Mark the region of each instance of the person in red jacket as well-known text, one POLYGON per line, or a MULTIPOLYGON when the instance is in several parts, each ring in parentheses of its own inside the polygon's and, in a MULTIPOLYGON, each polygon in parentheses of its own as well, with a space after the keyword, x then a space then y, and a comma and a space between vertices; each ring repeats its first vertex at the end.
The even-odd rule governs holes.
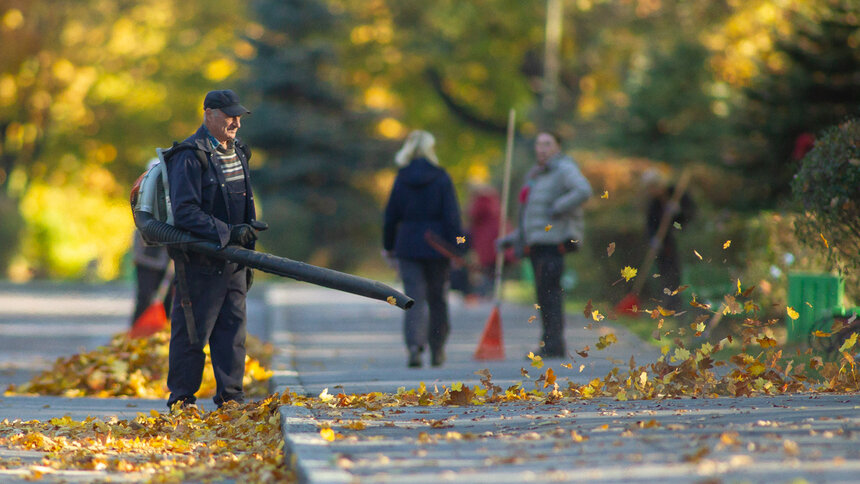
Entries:
POLYGON ((469 184, 471 196, 468 212, 469 227, 469 244, 474 251, 481 270, 475 292, 481 296, 489 296, 492 288, 496 257, 495 240, 499 236, 500 216, 500 199, 496 190, 486 183, 474 181, 469 184))

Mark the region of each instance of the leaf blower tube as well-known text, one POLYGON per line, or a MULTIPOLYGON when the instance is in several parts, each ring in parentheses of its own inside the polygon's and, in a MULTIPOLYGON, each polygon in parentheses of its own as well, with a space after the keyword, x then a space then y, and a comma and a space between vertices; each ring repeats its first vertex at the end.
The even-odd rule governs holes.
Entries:
POLYGON ((274 255, 234 246, 219 247, 217 243, 196 238, 189 233, 156 219, 149 212, 134 210, 135 224, 147 240, 167 245, 183 244, 185 248, 199 253, 237 263, 269 273, 329 288, 391 303, 405 310, 409 309, 414 303, 413 299, 394 289, 380 282, 333 270, 316 266, 274 255))

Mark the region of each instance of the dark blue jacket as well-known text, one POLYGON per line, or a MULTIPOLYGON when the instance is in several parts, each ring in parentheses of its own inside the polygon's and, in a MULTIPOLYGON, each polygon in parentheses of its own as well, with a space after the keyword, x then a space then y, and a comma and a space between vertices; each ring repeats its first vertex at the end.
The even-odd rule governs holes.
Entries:
POLYGON ((432 231, 452 247, 456 247, 456 238, 463 235, 461 230, 459 205, 451 179, 443 169, 422 158, 416 158, 398 172, 385 212, 383 235, 384 250, 393 251, 396 257, 416 259, 438 259, 446 257, 432 247, 425 241, 425 232, 432 231))
POLYGON ((205 127, 201 126, 194 135, 185 140, 205 152, 208 160, 208 166, 204 168, 193 150, 183 150, 171 157, 167 163, 170 194, 175 226, 202 238, 218 242, 223 248, 229 241, 232 224, 249 223, 256 218, 254 200, 250 185, 248 161, 243 150, 236 148, 245 173, 246 196, 245 213, 238 214, 230 213, 225 179, 220 168, 213 163, 211 154, 213 150, 205 127))

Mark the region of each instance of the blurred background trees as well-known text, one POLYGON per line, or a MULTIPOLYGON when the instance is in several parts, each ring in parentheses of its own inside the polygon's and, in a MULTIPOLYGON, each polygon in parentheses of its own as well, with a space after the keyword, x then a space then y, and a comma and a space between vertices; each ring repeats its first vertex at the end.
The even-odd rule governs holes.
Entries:
POLYGON ((20 247, 8 258, 14 277, 80 277, 113 278, 118 276, 121 257, 129 249, 132 225, 127 203, 129 185, 154 154, 154 148, 188 136, 199 124, 203 92, 234 74, 239 61, 248 51, 236 37, 246 16, 233 2, 178 2, 159 0, 127 1, 86 0, 81 2, 0 0, 0 174, 0 208, 13 201, 25 223, 17 230, 5 228, 16 217, 3 209, 3 248, 20 247))
POLYGON ((253 115, 247 117, 242 134, 257 153, 255 180, 263 218, 272 226, 262 244, 271 252, 339 269, 348 268, 368 252, 363 242, 378 237, 378 212, 367 183, 387 160, 392 148, 374 133, 381 117, 377 112, 356 102, 356 95, 346 85, 346 75, 333 44, 341 40, 349 26, 348 17, 336 16, 319 0, 300 0, 286 3, 275 0, 260 0, 254 3, 255 17, 262 27, 261 34, 251 40, 257 55, 250 62, 243 91, 252 94, 253 115))
POLYGON ((756 196, 752 198, 755 207, 772 206, 789 195, 791 179, 800 166, 799 162, 812 146, 812 139, 822 130, 846 120, 849 115, 857 116, 860 105, 860 8, 857 3, 846 0, 834 0, 823 2, 809 2, 807 6, 788 9, 784 14, 793 29, 774 35, 772 57, 761 64, 759 77, 742 91, 742 102, 734 119, 736 129, 735 138, 742 149, 737 155, 737 160, 749 180, 757 185, 756 196))
POLYGON ((84 0, 79 2, 0 0, 0 209, 4 272, 14 277, 83 277, 88 268, 103 280, 118 276, 133 226, 124 201, 130 184, 157 147, 188 136, 201 121, 201 95, 211 88, 236 88, 252 111, 240 133, 255 150, 252 166, 263 215, 273 228, 262 244, 273 253, 343 269, 378 265, 380 213, 394 175, 393 155, 409 129, 424 128, 436 134, 440 158, 460 188, 470 178, 499 183, 507 110, 518 109, 518 133, 514 180, 532 163, 530 140, 539 128, 559 131, 597 190, 610 196, 589 202, 590 248, 597 259, 576 267, 580 280, 601 288, 616 272, 613 264, 639 264, 642 222, 637 175, 652 166, 673 177, 683 166, 694 170, 692 192, 702 208, 700 220, 684 230, 685 255, 712 250, 712 266, 690 264, 692 279, 773 278, 800 264, 800 251, 781 239, 771 245, 798 254, 793 266, 780 254, 759 252, 788 219, 778 215, 790 197, 789 183, 816 135, 860 110, 860 5, 850 0, 691 0, 683 2, 660 0, 492 0, 423 2, 416 0, 257 0, 247 5, 201 0, 84 0), (608 260, 604 243, 615 241, 620 249, 608 260), (763 262, 752 274, 747 259, 753 255, 763 262), (732 251, 717 249, 731 236, 732 251))

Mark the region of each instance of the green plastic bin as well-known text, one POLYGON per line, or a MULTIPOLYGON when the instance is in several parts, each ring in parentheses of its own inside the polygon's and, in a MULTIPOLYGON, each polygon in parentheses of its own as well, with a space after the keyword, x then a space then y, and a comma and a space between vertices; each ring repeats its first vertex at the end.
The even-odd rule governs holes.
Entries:
POLYGON ((843 302, 844 292, 844 280, 840 277, 829 274, 799 273, 789 273, 788 278, 788 306, 794 309, 800 316, 795 320, 787 316, 787 332, 788 340, 793 342, 805 340, 811 332, 815 321, 844 312, 843 302))

